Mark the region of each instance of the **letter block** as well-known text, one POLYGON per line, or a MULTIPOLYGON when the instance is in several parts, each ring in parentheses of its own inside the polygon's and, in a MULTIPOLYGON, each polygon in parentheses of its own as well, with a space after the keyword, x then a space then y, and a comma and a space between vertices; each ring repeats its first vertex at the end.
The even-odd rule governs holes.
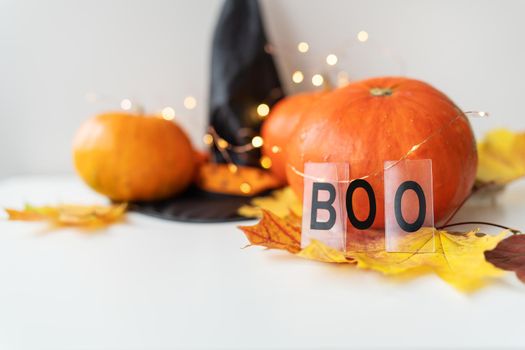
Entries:
POLYGON ((386 161, 384 165, 385 216, 385 240, 386 250, 390 252, 435 252, 434 231, 432 172, 432 159, 420 159, 418 160, 386 161))
POLYGON ((345 202, 344 191, 348 185, 349 173, 349 165, 345 163, 319 163, 309 162, 304 165, 303 214, 302 223, 302 232, 301 245, 304 249, 313 239, 320 241, 328 246, 341 251, 345 250, 346 217, 344 201, 345 202))

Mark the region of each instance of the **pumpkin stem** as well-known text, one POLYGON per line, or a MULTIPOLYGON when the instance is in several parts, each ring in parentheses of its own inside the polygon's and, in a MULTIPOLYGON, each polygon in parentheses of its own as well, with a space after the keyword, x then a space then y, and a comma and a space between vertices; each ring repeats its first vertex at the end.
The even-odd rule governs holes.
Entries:
POLYGON ((376 96, 388 96, 392 95, 393 91, 391 88, 381 88, 375 87, 377 88, 371 88, 370 91, 371 95, 376 96))

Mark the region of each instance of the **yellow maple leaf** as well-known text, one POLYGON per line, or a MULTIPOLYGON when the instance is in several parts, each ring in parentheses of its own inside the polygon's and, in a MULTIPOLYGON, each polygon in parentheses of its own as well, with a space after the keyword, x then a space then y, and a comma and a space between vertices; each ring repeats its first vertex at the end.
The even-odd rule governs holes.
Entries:
POLYGON ((298 256, 308 259, 315 260, 323 262, 336 263, 349 263, 354 262, 353 259, 349 258, 342 252, 327 246, 318 240, 312 239, 308 246, 297 253, 298 256))
MULTIPOLYGON (((504 272, 485 261, 484 251, 493 249, 508 233, 504 232, 496 236, 487 235, 472 231, 465 233, 453 233, 436 229, 433 239, 423 230, 414 234, 408 235, 414 244, 418 244, 422 252, 427 246, 433 244, 435 249, 434 253, 395 253, 383 251, 357 252, 349 253, 350 257, 357 262, 359 268, 371 269, 381 272, 386 275, 397 275, 430 272, 434 272, 445 281, 460 290, 465 291, 473 291, 485 285, 491 278, 501 276, 504 272)), ((376 244, 383 245, 382 241, 376 244)))
POLYGON ((485 138, 477 144, 479 161, 478 160, 477 181, 483 183, 490 183, 498 185, 502 185, 510 182, 518 178, 525 176, 525 133, 517 133, 504 129, 496 129, 487 134, 485 138))
POLYGON ((31 221, 46 221, 55 226, 73 226, 85 228, 97 228, 108 225, 121 219, 127 208, 127 204, 112 205, 109 206, 97 205, 88 206, 84 205, 70 205, 66 204, 55 206, 38 206, 26 205, 23 210, 19 210, 6 208, 5 210, 8 215, 8 220, 31 221))
POLYGON ((262 217, 263 210, 267 210, 280 217, 285 217, 291 212, 300 216, 302 213, 302 204, 290 187, 285 187, 285 188, 273 191, 272 193, 266 196, 257 197, 252 200, 249 205, 242 206, 238 211, 239 215, 252 218, 258 218, 262 217))
MULTIPOLYGON (((423 229, 405 237, 402 246, 408 249, 417 247, 417 253, 394 253, 385 251, 384 235, 372 235, 363 240, 363 245, 365 249, 344 253, 329 247, 314 239, 305 249, 300 250, 300 238, 301 230, 299 216, 289 216, 282 218, 263 209, 263 218, 257 225, 241 228, 252 245, 260 245, 270 248, 286 250, 303 258, 332 263, 346 263, 355 264, 358 268, 378 271, 386 275, 410 277, 424 273, 435 273, 449 284, 462 291, 473 291, 481 287, 493 278, 501 276, 504 272, 485 261, 484 252, 493 249, 507 234, 506 230, 497 236, 484 235, 476 231, 464 233, 454 233, 435 229, 433 237, 430 229, 423 229), (434 252, 430 253, 420 253, 429 250, 434 252)), ((359 248, 359 242, 353 242, 352 247, 359 248)))

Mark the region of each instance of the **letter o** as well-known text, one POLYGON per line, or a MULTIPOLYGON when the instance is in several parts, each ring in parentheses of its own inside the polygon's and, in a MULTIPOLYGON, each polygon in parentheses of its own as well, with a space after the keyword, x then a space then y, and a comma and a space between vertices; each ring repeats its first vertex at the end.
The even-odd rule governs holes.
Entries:
POLYGON ((426 214, 426 201, 425 196, 423 190, 419 184, 414 181, 404 181, 399 187, 396 192, 395 197, 394 208, 396 220, 398 224, 404 231, 409 232, 414 232, 418 230, 423 226, 426 214), (406 222, 403 216, 402 211, 401 204, 402 198, 404 194, 407 190, 413 190, 416 194, 418 198, 419 204, 419 211, 417 219, 412 223, 406 222))
POLYGON ((374 192, 372 187, 366 180, 362 179, 356 179, 350 183, 346 193, 346 207, 347 215, 352 225, 356 228, 361 230, 368 229, 373 223, 375 219, 376 213, 376 201, 374 192), (355 190, 360 187, 363 188, 367 193, 369 200, 369 213, 367 218, 362 221, 357 218, 354 213, 352 201, 355 190))

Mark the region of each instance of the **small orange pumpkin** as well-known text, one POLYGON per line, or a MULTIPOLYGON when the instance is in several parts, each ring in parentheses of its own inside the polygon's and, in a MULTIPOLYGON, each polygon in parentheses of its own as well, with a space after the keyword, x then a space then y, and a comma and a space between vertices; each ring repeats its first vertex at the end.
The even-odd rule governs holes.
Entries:
POLYGON ((192 146, 186 134, 174 123, 155 116, 136 115, 119 112, 98 115, 84 123, 77 132, 73 147, 74 161, 77 172, 90 187, 116 201, 153 200, 168 197, 183 191, 191 182, 195 166, 192 146))
POLYGON ((271 113, 264 122, 261 129, 261 135, 264 141, 262 151, 263 155, 269 157, 271 161, 271 172, 284 183, 286 182, 286 146, 292 133, 298 124, 302 113, 308 110, 324 93, 322 92, 316 92, 312 93, 303 93, 289 96, 281 100, 271 109, 271 113))
MULTIPOLYGON (((470 193, 475 179, 477 164, 477 155, 475 141, 469 122, 462 112, 447 96, 426 83, 412 79, 396 77, 370 79, 353 83, 328 94, 302 115, 300 123, 289 140, 287 148, 288 163, 287 174, 289 182, 296 193, 302 197, 303 185, 302 171, 305 162, 344 162, 350 164, 350 175, 352 179, 365 177, 375 191, 377 212, 373 228, 384 228, 384 197, 383 168, 385 160, 400 160, 408 154, 408 159, 432 159, 435 222, 439 222, 449 217, 470 193)), ((353 207, 356 216, 362 220, 368 216, 369 202, 366 193, 356 191, 353 197, 353 207)))

